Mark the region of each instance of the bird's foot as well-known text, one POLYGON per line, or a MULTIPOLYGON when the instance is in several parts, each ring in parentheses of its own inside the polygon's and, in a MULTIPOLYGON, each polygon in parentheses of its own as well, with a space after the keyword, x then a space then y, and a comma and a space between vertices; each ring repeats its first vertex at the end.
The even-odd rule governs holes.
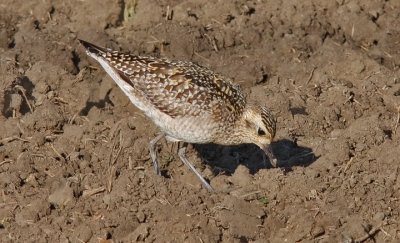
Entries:
POLYGON ((180 147, 178 154, 182 162, 197 176, 205 188, 210 192, 214 192, 214 190, 211 186, 203 177, 195 168, 191 163, 186 157, 186 146, 184 145, 181 149, 180 147))
POLYGON ((150 141, 149 148, 150 152, 150 156, 152 160, 154 168, 156 172, 156 174, 161 176, 161 171, 159 165, 159 163, 157 159, 157 155, 155 150, 155 146, 160 139, 164 137, 164 134, 162 133, 160 134, 150 141))

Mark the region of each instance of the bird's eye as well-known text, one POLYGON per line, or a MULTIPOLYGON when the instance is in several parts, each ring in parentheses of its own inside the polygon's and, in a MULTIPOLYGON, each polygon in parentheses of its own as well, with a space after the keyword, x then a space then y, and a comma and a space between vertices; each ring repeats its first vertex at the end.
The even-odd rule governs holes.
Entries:
POLYGON ((258 135, 261 136, 266 135, 265 131, 260 128, 258 128, 258 135))

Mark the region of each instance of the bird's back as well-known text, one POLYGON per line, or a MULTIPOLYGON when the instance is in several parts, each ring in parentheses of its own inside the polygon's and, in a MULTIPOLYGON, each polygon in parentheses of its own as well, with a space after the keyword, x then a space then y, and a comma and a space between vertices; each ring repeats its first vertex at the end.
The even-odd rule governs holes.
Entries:
POLYGON ((142 110, 168 135, 174 139, 194 143, 201 143, 212 142, 214 136, 234 123, 243 112, 246 102, 245 98, 239 87, 226 78, 192 62, 173 61, 163 58, 145 57, 113 51, 98 47, 86 42, 82 42, 90 56, 94 57, 105 69, 124 92, 136 106, 142 110))

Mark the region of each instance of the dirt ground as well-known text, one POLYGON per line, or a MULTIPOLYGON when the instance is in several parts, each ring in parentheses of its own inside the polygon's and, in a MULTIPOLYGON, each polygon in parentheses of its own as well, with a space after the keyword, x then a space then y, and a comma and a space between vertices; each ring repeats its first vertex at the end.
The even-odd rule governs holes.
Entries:
POLYGON ((0 242, 269 242, 400 242, 400 1, 322 0, 180 1, 153 0, 121 1, 76 0, 72 1, 54 0, 27 1, 0 0, 0 242), (266 102, 278 119, 278 133, 273 148, 279 161, 279 168, 264 167, 260 152, 253 146, 224 147, 215 145, 195 145, 189 148, 189 158, 219 192, 212 194, 207 192, 196 178, 177 158, 177 144, 162 142, 158 148, 165 177, 156 176, 149 158, 148 141, 157 135, 158 129, 134 107, 98 64, 86 56, 77 38, 114 49, 196 62, 225 75, 241 85, 251 99, 266 102))

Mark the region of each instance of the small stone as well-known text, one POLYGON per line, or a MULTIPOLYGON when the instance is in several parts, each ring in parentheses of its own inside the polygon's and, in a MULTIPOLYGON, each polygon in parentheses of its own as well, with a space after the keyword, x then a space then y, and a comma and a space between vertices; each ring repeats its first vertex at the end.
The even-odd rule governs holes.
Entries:
POLYGON ((231 178, 232 183, 233 183, 240 186, 245 186, 250 184, 252 179, 248 168, 242 165, 239 165, 235 171, 231 178))
POLYGON ((140 223, 143 223, 146 219, 146 215, 141 211, 139 211, 136 215, 137 218, 140 223))
POLYGON ((353 86, 354 86, 352 82, 348 80, 341 80, 341 84, 346 87, 349 88, 353 88, 353 86))
POLYGON ((357 143, 354 150, 357 152, 361 152, 367 149, 367 145, 364 143, 357 143))
POLYGON ((43 94, 47 93, 50 89, 50 88, 46 83, 42 82, 38 82, 36 86, 35 87, 35 91, 43 94))
POLYGON ((377 19, 378 18, 380 14, 379 15, 379 10, 370 10, 368 13, 372 18, 377 19))
POLYGON ((317 227, 314 227, 311 233, 311 235, 315 238, 323 235, 325 232, 324 228, 320 226, 315 226, 317 227))
POLYGON ((349 180, 350 187, 352 188, 356 186, 358 182, 358 180, 353 176, 351 176, 349 180))
POLYGON ((378 212, 378 214, 377 212, 373 218, 374 221, 379 222, 383 221, 385 218, 385 213, 383 212, 378 212))
POLYGON ((342 130, 340 129, 335 129, 333 130, 332 130, 330 135, 332 139, 333 138, 338 138, 341 134, 342 130))
POLYGON ((54 98, 55 96, 55 92, 53 91, 49 91, 47 94, 47 98, 50 99, 54 98))
POLYGON ((253 7, 249 7, 249 6, 244 4, 244 5, 241 6, 241 10, 242 14, 246 15, 250 15, 255 12, 255 9, 253 7))
POLYGON ((93 233, 91 229, 87 226, 85 225, 83 226, 79 226, 75 231, 75 235, 76 237, 78 242, 89 242, 93 235, 93 233))
POLYGON ((327 196, 326 199, 327 204, 328 203, 332 203, 336 201, 336 198, 332 196, 327 196))
POLYGON ((133 117, 129 117, 131 118, 128 118, 127 127, 128 125, 129 129, 134 130, 136 129, 136 122, 134 118, 133 117))
POLYGON ((73 152, 69 153, 68 157, 70 161, 75 162, 79 160, 79 152, 75 151, 71 151, 73 152))
POLYGON ((74 199, 73 189, 67 185, 63 186, 64 187, 59 188, 49 195, 48 200, 50 203, 59 206, 64 206, 69 203, 73 201, 74 199))
POLYGON ((319 178, 320 176, 320 172, 313 170, 312 169, 311 174, 312 178, 319 178))
POLYGON ((46 139, 45 134, 41 133, 35 133, 32 138, 31 142, 37 143, 35 144, 38 146, 42 146, 46 143, 46 139))
POLYGON ((39 106, 43 104, 44 100, 46 99, 46 95, 39 93, 34 94, 33 95, 35 98, 35 106, 39 106))
POLYGON ((357 60, 353 62, 352 62, 350 66, 351 70, 352 70, 356 73, 362 73, 365 69, 365 64, 358 60, 357 60))
POLYGON ((123 239, 123 242, 131 242, 144 241, 149 235, 149 225, 147 224, 140 224, 136 229, 123 239))
POLYGON ((34 186, 38 186, 38 182, 34 174, 29 174, 25 180, 25 183, 27 183, 34 186))
POLYGON ((361 198, 356 196, 354 199, 355 205, 357 207, 361 206, 362 203, 361 198))
POLYGON ((368 175, 364 176, 363 180, 365 184, 369 184, 373 182, 374 180, 372 175, 368 175))

